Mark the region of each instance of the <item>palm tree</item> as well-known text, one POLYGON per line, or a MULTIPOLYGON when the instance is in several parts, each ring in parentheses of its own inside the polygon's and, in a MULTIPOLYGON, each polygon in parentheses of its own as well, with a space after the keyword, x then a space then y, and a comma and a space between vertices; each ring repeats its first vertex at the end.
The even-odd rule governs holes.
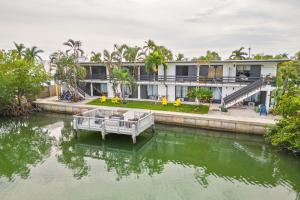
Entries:
MULTIPOLYGON (((146 70, 148 73, 152 71, 155 73, 158 71, 158 66, 161 65, 163 66, 164 76, 164 84, 166 88, 166 96, 168 96, 168 87, 166 83, 167 66, 168 68, 167 62, 173 60, 173 55, 171 51, 165 47, 163 46, 155 46, 155 47, 154 51, 149 54, 146 58, 145 60, 145 64, 146 70)), ((154 76, 154 82, 155 80, 155 74, 154 76)))
POLYGON ((135 79, 129 74, 128 70, 119 68, 114 68, 112 72, 113 82, 113 89, 116 96, 116 92, 119 85, 120 87, 121 93, 121 97, 124 104, 126 102, 125 89, 126 85, 131 93, 134 89, 135 89, 136 85, 135 79))
POLYGON ((164 79, 164 84, 166 88, 166 96, 168 96, 168 85, 166 84, 167 74, 167 67, 168 67, 167 63, 168 61, 172 61, 173 59, 173 55, 171 51, 172 50, 170 50, 163 46, 157 46, 156 49, 156 51, 160 52, 160 53, 162 56, 161 65, 163 65, 164 79))
POLYGON ((90 57, 90 61, 93 62, 101 62, 102 61, 101 56, 103 55, 99 52, 97 53, 93 51, 91 52, 92 56, 90 57))
POLYGON ((68 55, 70 51, 72 54, 76 59, 80 57, 78 56, 83 56, 84 52, 81 48, 82 44, 80 41, 76 41, 72 39, 67 40, 69 41, 63 43, 63 45, 70 47, 68 48, 70 49, 66 50, 66 52, 68 55))
POLYGON ((111 53, 107 50, 105 49, 103 52, 103 60, 106 65, 106 67, 108 67, 109 74, 111 77, 113 69, 115 67, 114 62, 115 52, 111 52, 111 53))
POLYGON ((134 67, 133 73, 133 77, 136 77, 137 74, 136 73, 137 69, 138 65, 137 67, 137 62, 140 62, 144 60, 145 53, 144 53, 140 47, 134 46, 136 47, 128 47, 124 53, 124 57, 126 61, 134 63, 133 64, 133 69, 134 67))
POLYGON ((156 47, 156 45, 154 41, 150 39, 147 41, 145 41, 145 45, 143 47, 144 52, 148 54, 146 55, 150 55, 151 51, 152 53, 156 47))
POLYGON ((67 56, 71 51, 71 54, 75 59, 74 73, 75 75, 73 76, 75 84, 74 85, 74 91, 75 89, 74 96, 76 102, 79 98, 78 92, 77 77, 77 67, 79 67, 78 62, 78 60, 79 56, 83 56, 84 52, 81 48, 82 44, 80 41, 76 41, 72 39, 67 40, 69 41, 63 43, 63 45, 68 46, 69 48, 66 52, 67 56))
POLYGON ((114 44, 114 47, 113 60, 117 61, 119 65, 122 63, 124 57, 124 53, 128 47, 126 44, 118 45, 119 44, 114 44))
POLYGON ((235 50, 234 50, 229 58, 229 59, 234 60, 245 60, 247 55, 249 55, 245 52, 243 52, 244 48, 244 47, 239 48, 241 49, 235 50))
POLYGON ((17 53, 18 58, 21 59, 25 54, 25 47, 23 43, 18 44, 15 42, 14 41, 15 49, 17 53))
POLYGON ((42 59, 39 54, 44 52, 44 51, 39 49, 35 46, 34 46, 30 48, 26 48, 25 51, 25 56, 24 54, 25 59, 30 60, 39 60, 41 61, 42 59))
POLYGON ((172 51, 168 49, 164 46, 156 46, 155 50, 160 51, 166 62, 167 61, 172 61, 173 59, 173 55, 172 51))
POLYGON ((184 54, 180 53, 179 52, 176 56, 176 61, 183 61, 184 59, 184 54))
MULTIPOLYGON (((199 64, 202 64, 203 62, 208 65, 208 68, 211 68, 211 61, 216 60, 221 60, 221 58, 217 52, 208 50, 209 51, 207 51, 205 56, 201 56, 198 61, 199 64)), ((214 81, 216 85, 217 83, 215 79, 216 77, 216 72, 217 66, 214 66, 214 77, 213 81, 214 81)), ((221 101, 223 102, 223 98, 220 90, 218 86, 217 89, 217 90, 222 99, 221 101)))
POLYGON ((157 73, 159 65, 161 65, 163 60, 163 57, 159 51, 155 51, 151 53, 145 58, 145 67, 148 74, 150 74, 150 72, 153 72, 154 74, 154 82, 155 80, 155 74, 157 73))

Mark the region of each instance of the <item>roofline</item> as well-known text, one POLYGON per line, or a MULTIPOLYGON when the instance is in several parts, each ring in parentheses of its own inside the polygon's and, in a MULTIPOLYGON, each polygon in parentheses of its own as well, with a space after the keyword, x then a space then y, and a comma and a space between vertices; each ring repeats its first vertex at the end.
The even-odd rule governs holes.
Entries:
MULTIPOLYGON (((271 59, 267 60, 213 60, 209 62, 213 64, 232 63, 273 63, 271 62, 280 63, 288 61, 290 61, 290 59, 271 59)), ((205 63, 203 64, 207 63, 207 61, 170 61, 166 63, 175 64, 193 64, 197 65, 201 64, 201 62, 205 63)), ((106 63, 104 62, 93 62, 87 61, 89 62, 79 62, 79 64, 84 65, 106 65, 106 63)), ((136 63, 130 62, 122 62, 122 65, 126 65, 126 64, 130 65, 137 64, 144 64, 144 62, 134 62, 136 63)), ((116 64, 119 62, 114 62, 112 63, 116 64)))

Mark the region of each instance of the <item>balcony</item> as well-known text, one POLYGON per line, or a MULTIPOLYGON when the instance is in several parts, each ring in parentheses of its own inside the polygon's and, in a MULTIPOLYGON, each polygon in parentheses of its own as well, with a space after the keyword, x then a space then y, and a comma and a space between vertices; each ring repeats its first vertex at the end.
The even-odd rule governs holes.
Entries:
MULTIPOLYGON (((247 77, 227 76, 212 78, 210 78, 202 76, 171 76, 169 75, 165 77, 166 76, 160 75, 155 75, 151 74, 153 75, 139 75, 135 76, 136 81, 141 82, 158 82, 162 83, 166 82, 167 83, 189 83, 210 84, 227 84, 234 83, 246 85, 255 81, 261 78, 262 77, 247 77)), ((110 80, 109 76, 105 74, 87 74, 86 79, 89 80, 110 80)), ((270 84, 275 83, 275 79, 269 79, 270 84)))
POLYGON ((109 76, 105 74, 87 74, 85 78, 85 79, 90 80, 108 80, 109 78, 109 76))
POLYGON ((259 77, 243 77, 227 76, 212 78, 205 77, 201 76, 170 76, 156 75, 154 80, 154 76, 150 76, 139 76, 137 80, 137 81, 144 82, 142 81, 149 82, 157 82, 176 83, 203 83, 203 84, 207 83, 218 84, 235 83, 246 84, 251 83, 261 78, 259 77))

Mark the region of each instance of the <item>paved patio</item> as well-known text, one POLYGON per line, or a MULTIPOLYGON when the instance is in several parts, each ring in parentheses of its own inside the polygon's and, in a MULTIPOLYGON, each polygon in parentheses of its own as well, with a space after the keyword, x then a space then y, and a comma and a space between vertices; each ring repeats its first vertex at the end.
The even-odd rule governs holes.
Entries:
MULTIPOLYGON (((250 122, 259 123, 274 124, 277 118, 279 120, 279 116, 268 115, 266 116, 261 116, 252 109, 248 108, 250 107, 232 108, 228 109, 228 112, 220 112, 218 108, 220 104, 213 104, 211 105, 210 106, 210 110, 208 114, 199 114, 183 113, 181 114, 193 116, 194 115, 200 115, 204 117, 210 118, 223 119, 241 121, 246 121, 250 122)), ((57 95, 52 97, 50 97, 41 99, 37 99, 37 102, 64 104, 68 105, 69 104, 80 106, 90 107, 90 105, 86 105, 88 102, 99 97, 91 97, 87 98, 83 101, 74 103, 72 102, 62 101, 58 101, 57 95)), ((171 113, 173 112, 160 111, 156 111, 154 112, 160 112, 171 113)), ((94 107, 96 106, 91 106, 94 107)))

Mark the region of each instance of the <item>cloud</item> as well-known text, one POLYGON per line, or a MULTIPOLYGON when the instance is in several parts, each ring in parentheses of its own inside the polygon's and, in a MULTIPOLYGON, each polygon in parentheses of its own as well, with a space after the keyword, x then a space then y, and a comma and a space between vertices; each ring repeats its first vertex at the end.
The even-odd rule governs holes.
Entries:
POLYGON ((300 29, 298 25, 300 1, 294 0, 253 0, 249 1, 231 0, 103 0, 26 0, 22 1, 14 0, 0 0, 0 48, 12 48, 12 41, 22 42, 28 45, 35 45, 46 51, 43 57, 47 58, 50 53, 58 49, 62 49, 62 42, 70 38, 81 40, 86 52, 94 51, 111 50, 114 43, 126 43, 132 45, 143 45, 144 41, 150 38, 161 44, 173 49, 176 53, 180 51, 189 57, 198 56, 208 49, 218 50, 225 58, 233 50, 242 46, 251 46, 253 51, 271 53, 280 53, 284 50, 291 54, 299 48, 300 38, 300 29))

